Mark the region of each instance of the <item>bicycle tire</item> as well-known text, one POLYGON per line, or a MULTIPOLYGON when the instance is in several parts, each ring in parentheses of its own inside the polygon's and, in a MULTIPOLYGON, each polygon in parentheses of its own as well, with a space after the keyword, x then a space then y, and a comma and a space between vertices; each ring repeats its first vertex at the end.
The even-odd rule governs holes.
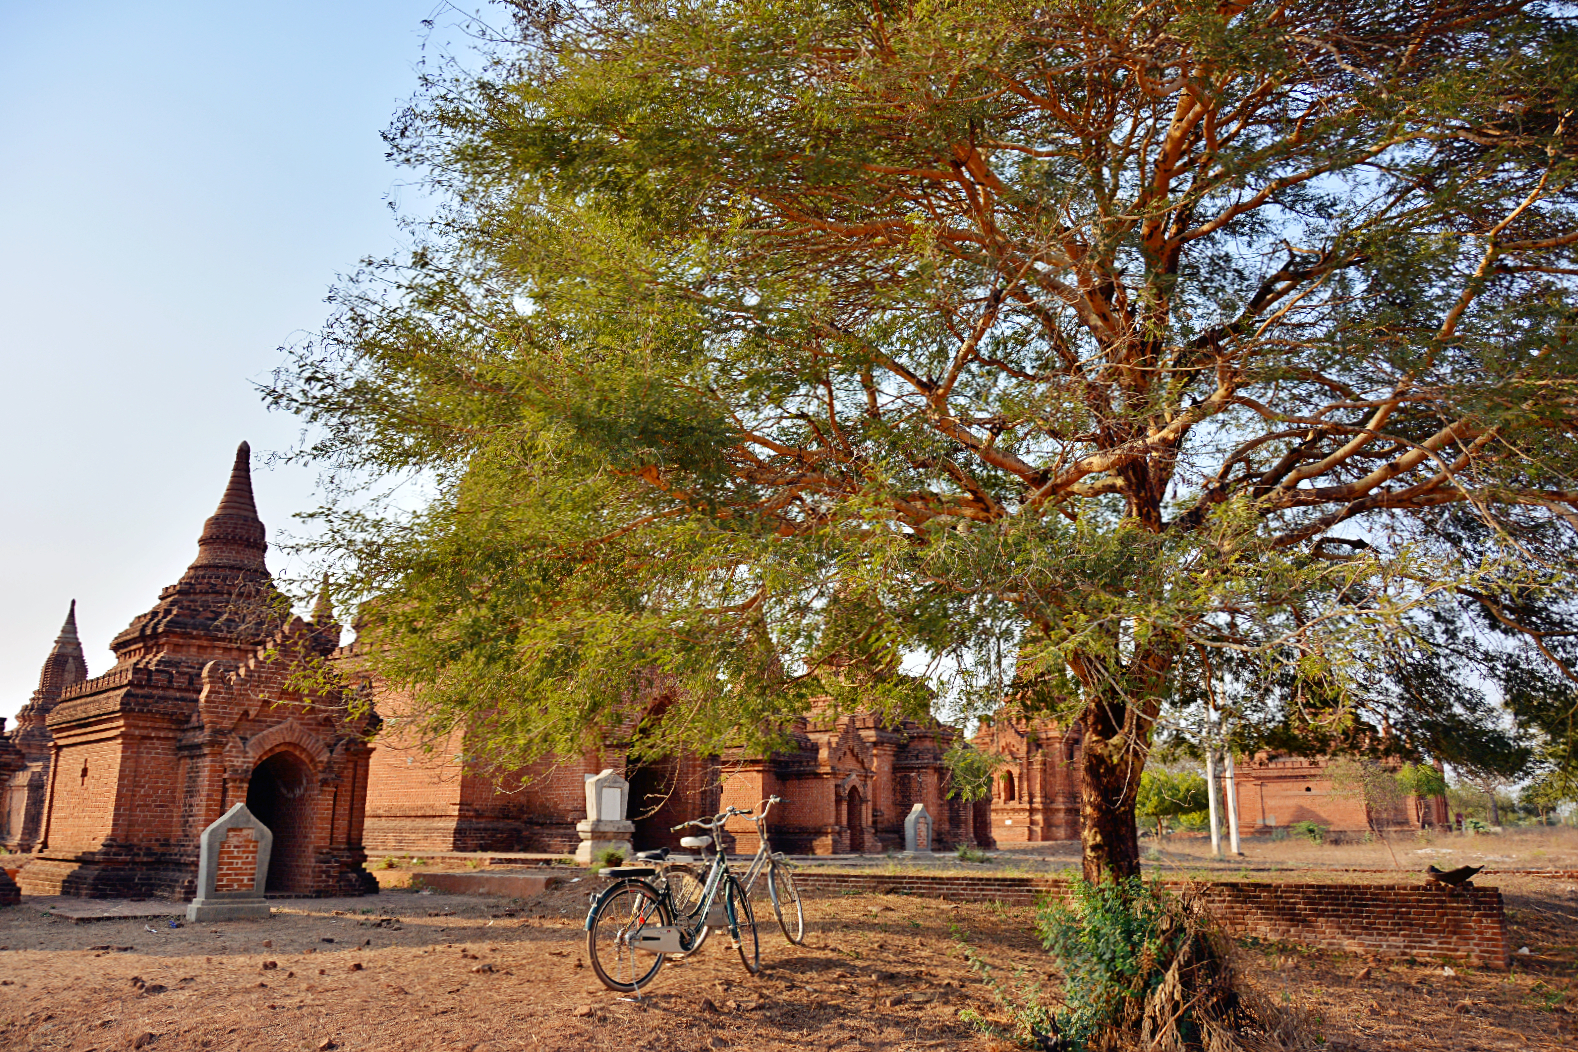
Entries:
POLYGON ((612 886, 598 898, 587 918, 587 952, 595 975, 609 989, 625 993, 637 991, 655 978, 665 959, 664 954, 653 954, 651 967, 638 976, 635 971, 641 965, 638 959, 649 955, 629 947, 630 920, 636 921, 638 927, 651 926, 654 917, 658 924, 667 925, 673 922, 668 907, 656 890, 643 881, 631 880, 612 886), (605 965, 604 955, 611 953, 612 974, 605 965))
POLYGON ((749 974, 757 974, 761 971, 760 946, 754 914, 747 895, 736 877, 730 873, 724 890, 732 909, 736 930, 736 943, 742 963, 749 974))
POLYGON ((786 865, 771 860, 768 872, 768 891, 781 931, 791 944, 802 945, 804 937, 804 915, 800 896, 791 873, 786 865))

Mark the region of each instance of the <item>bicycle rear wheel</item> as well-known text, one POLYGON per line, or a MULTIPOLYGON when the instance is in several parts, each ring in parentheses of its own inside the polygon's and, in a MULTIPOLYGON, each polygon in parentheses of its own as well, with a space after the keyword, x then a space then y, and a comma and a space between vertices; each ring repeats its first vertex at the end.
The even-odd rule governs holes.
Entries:
POLYGON ((782 932, 792 944, 801 945, 804 937, 804 917, 800 896, 788 866, 774 860, 769 863, 768 888, 773 907, 782 932))
POLYGON ((736 877, 730 874, 725 889, 727 901, 731 905, 737 931, 737 947, 743 965, 749 974, 758 974, 761 969, 759 940, 753 911, 748 898, 736 877))
POLYGON ((666 925, 672 922, 669 910, 653 888, 639 880, 613 886, 594 906, 587 923, 587 950, 594 973, 605 986, 618 992, 634 992, 654 979, 665 959, 663 954, 651 954, 631 947, 635 934, 643 927, 666 925))

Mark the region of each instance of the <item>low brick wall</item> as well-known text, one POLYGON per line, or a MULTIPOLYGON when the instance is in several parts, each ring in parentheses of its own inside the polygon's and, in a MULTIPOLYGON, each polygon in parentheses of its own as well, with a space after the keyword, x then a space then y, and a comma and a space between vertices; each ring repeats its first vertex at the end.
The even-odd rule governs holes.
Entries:
MULTIPOLYGON (((1206 884, 1206 900, 1212 913, 1235 935, 1292 941, 1315 947, 1393 957, 1445 957, 1494 968, 1506 968, 1510 952, 1500 889, 1477 888, 1454 892, 1438 886, 1379 884, 1364 885, 1222 882, 1206 884)), ((850 892, 903 894, 966 902, 999 902, 1029 906, 1043 896, 1067 894, 1067 881, 1038 877, 948 876, 836 873, 802 869, 795 876, 798 885, 809 892, 850 892)), ((1183 883, 1169 882, 1168 887, 1181 888, 1183 883)))

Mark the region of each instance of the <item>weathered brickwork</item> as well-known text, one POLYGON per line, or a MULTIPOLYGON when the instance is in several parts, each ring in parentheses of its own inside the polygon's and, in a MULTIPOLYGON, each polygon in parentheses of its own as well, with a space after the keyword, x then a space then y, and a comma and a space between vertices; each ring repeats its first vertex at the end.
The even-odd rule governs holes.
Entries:
POLYGON ((983 843, 1004 845, 1078 839, 1080 835, 1083 727, 1077 723, 1066 729, 1052 720, 1023 720, 1001 712, 996 719, 984 722, 974 741, 977 747, 1008 762, 994 777, 989 807, 989 832, 979 838, 983 843))
POLYGON ((8 737, 21 753, 25 762, 21 768, 7 777, 0 777, 0 845, 13 852, 30 853, 39 838, 53 753, 52 740, 46 725, 47 718, 66 690, 87 679, 87 667, 77 633, 74 600, 66 620, 41 670, 38 687, 18 714, 16 727, 8 737))
MULTIPOLYGON (((1204 901, 1210 913, 1237 935, 1291 941, 1320 948, 1393 957, 1444 957, 1492 968, 1506 968, 1511 954, 1500 890, 1493 888, 1450 890, 1440 886, 1293 884, 1234 882, 1203 885, 1204 901)), ((795 875, 798 887, 810 892, 857 892, 913 895, 965 902, 1001 902, 1012 905, 1031 905, 1046 896, 1067 897, 1067 881, 1033 877, 950 876, 828 873, 804 868, 795 875)), ((1168 886, 1178 891, 1186 885, 1169 881, 1168 886)))
POLYGON ((1414 830, 1449 824, 1445 797, 1420 798, 1409 795, 1387 805, 1372 804, 1368 807, 1360 794, 1335 790, 1327 759, 1279 757, 1263 753, 1237 766, 1235 780, 1239 819, 1243 834, 1268 833, 1302 822, 1311 822, 1337 834, 1361 834, 1370 830, 1414 830))
POLYGON ((191 898, 195 888, 200 832, 241 799, 276 835, 267 890, 292 894, 353 894, 377 890, 363 866, 362 829, 373 714, 355 707, 353 687, 333 671, 340 630, 324 606, 312 624, 286 615, 265 563, 266 537, 252 498, 248 448, 243 443, 219 508, 203 527, 196 558, 177 583, 162 590, 157 604, 112 641, 117 664, 103 675, 66 686, 43 720, 50 747, 49 778, 34 859, 22 872, 23 891, 34 894, 191 898))
POLYGON ((236 828, 227 831, 225 840, 220 846, 216 862, 215 877, 215 893, 253 891, 258 863, 258 843, 254 829, 236 828))
MULTIPOLYGON (((942 757, 958 733, 943 725, 906 720, 896 725, 886 724, 870 713, 836 714, 823 704, 791 729, 792 747, 764 759, 724 758, 721 806, 754 807, 767 796, 778 795, 785 801, 770 813, 768 834, 774 849, 801 854, 881 853, 904 848, 903 821, 915 803, 922 803, 934 820, 933 843, 938 850, 976 842, 976 809, 948 800, 948 775, 942 757)), ((737 818, 728 826, 735 850, 751 853, 759 846, 754 824, 737 818)))
MULTIPOLYGON (((382 691, 377 694, 377 708, 383 720, 369 772, 366 843, 371 850, 414 854, 454 851, 515 851, 572 852, 580 840, 573 825, 585 815, 583 776, 600 770, 606 759, 596 753, 568 762, 549 757, 516 772, 498 772, 463 762, 468 753, 466 734, 459 729, 438 740, 422 738, 416 730, 411 700, 398 692, 382 691)), ((360 665, 360 656, 352 647, 340 652, 339 662, 348 670, 360 665)), ((622 764, 623 756, 610 758, 622 764)))
MULTIPOLYGON (((796 853, 882 852, 903 847, 903 820, 915 802, 923 803, 934 817, 937 848, 976 842, 975 823, 985 810, 947 799, 947 774, 941 758, 956 732, 935 723, 886 726, 870 714, 836 715, 822 708, 791 728, 791 747, 766 758, 684 756, 640 763, 613 747, 575 758, 548 757, 520 771, 503 774, 469 766, 461 759, 471 753, 459 730, 438 742, 417 739, 410 700, 394 692, 379 693, 377 707, 385 721, 370 771, 367 843, 372 850, 404 853, 513 850, 571 852, 580 841, 574 824, 585 817, 584 776, 611 767, 631 782, 628 818, 636 825, 632 840, 638 850, 679 845, 673 825, 732 806, 753 808, 768 795, 781 795, 786 802, 772 812, 768 831, 775 848, 796 853)), ((732 850, 755 852, 757 845, 755 826, 736 818, 723 837, 732 850)), ((642 710, 650 716, 673 701, 657 679, 642 710)))

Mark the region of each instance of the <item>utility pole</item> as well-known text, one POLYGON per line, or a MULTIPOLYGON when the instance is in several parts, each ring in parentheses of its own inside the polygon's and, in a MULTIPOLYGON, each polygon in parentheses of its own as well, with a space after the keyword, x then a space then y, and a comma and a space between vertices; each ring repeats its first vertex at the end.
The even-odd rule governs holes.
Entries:
POLYGON ((1212 856, 1221 857, 1221 841, 1216 779, 1215 752, 1214 744, 1208 740, 1206 752, 1206 778, 1208 786, 1208 803, 1212 856))
POLYGON ((1212 855, 1219 858, 1221 854, 1221 837, 1215 757, 1215 719, 1214 706, 1208 698, 1206 709, 1206 731, 1205 735, 1206 759, 1206 779, 1208 787, 1208 807, 1212 855))
POLYGON ((1230 744, 1224 751, 1225 777, 1226 781, 1225 790, 1229 828, 1230 852, 1235 857, 1241 856, 1239 828, 1239 821, 1232 751, 1230 744))

